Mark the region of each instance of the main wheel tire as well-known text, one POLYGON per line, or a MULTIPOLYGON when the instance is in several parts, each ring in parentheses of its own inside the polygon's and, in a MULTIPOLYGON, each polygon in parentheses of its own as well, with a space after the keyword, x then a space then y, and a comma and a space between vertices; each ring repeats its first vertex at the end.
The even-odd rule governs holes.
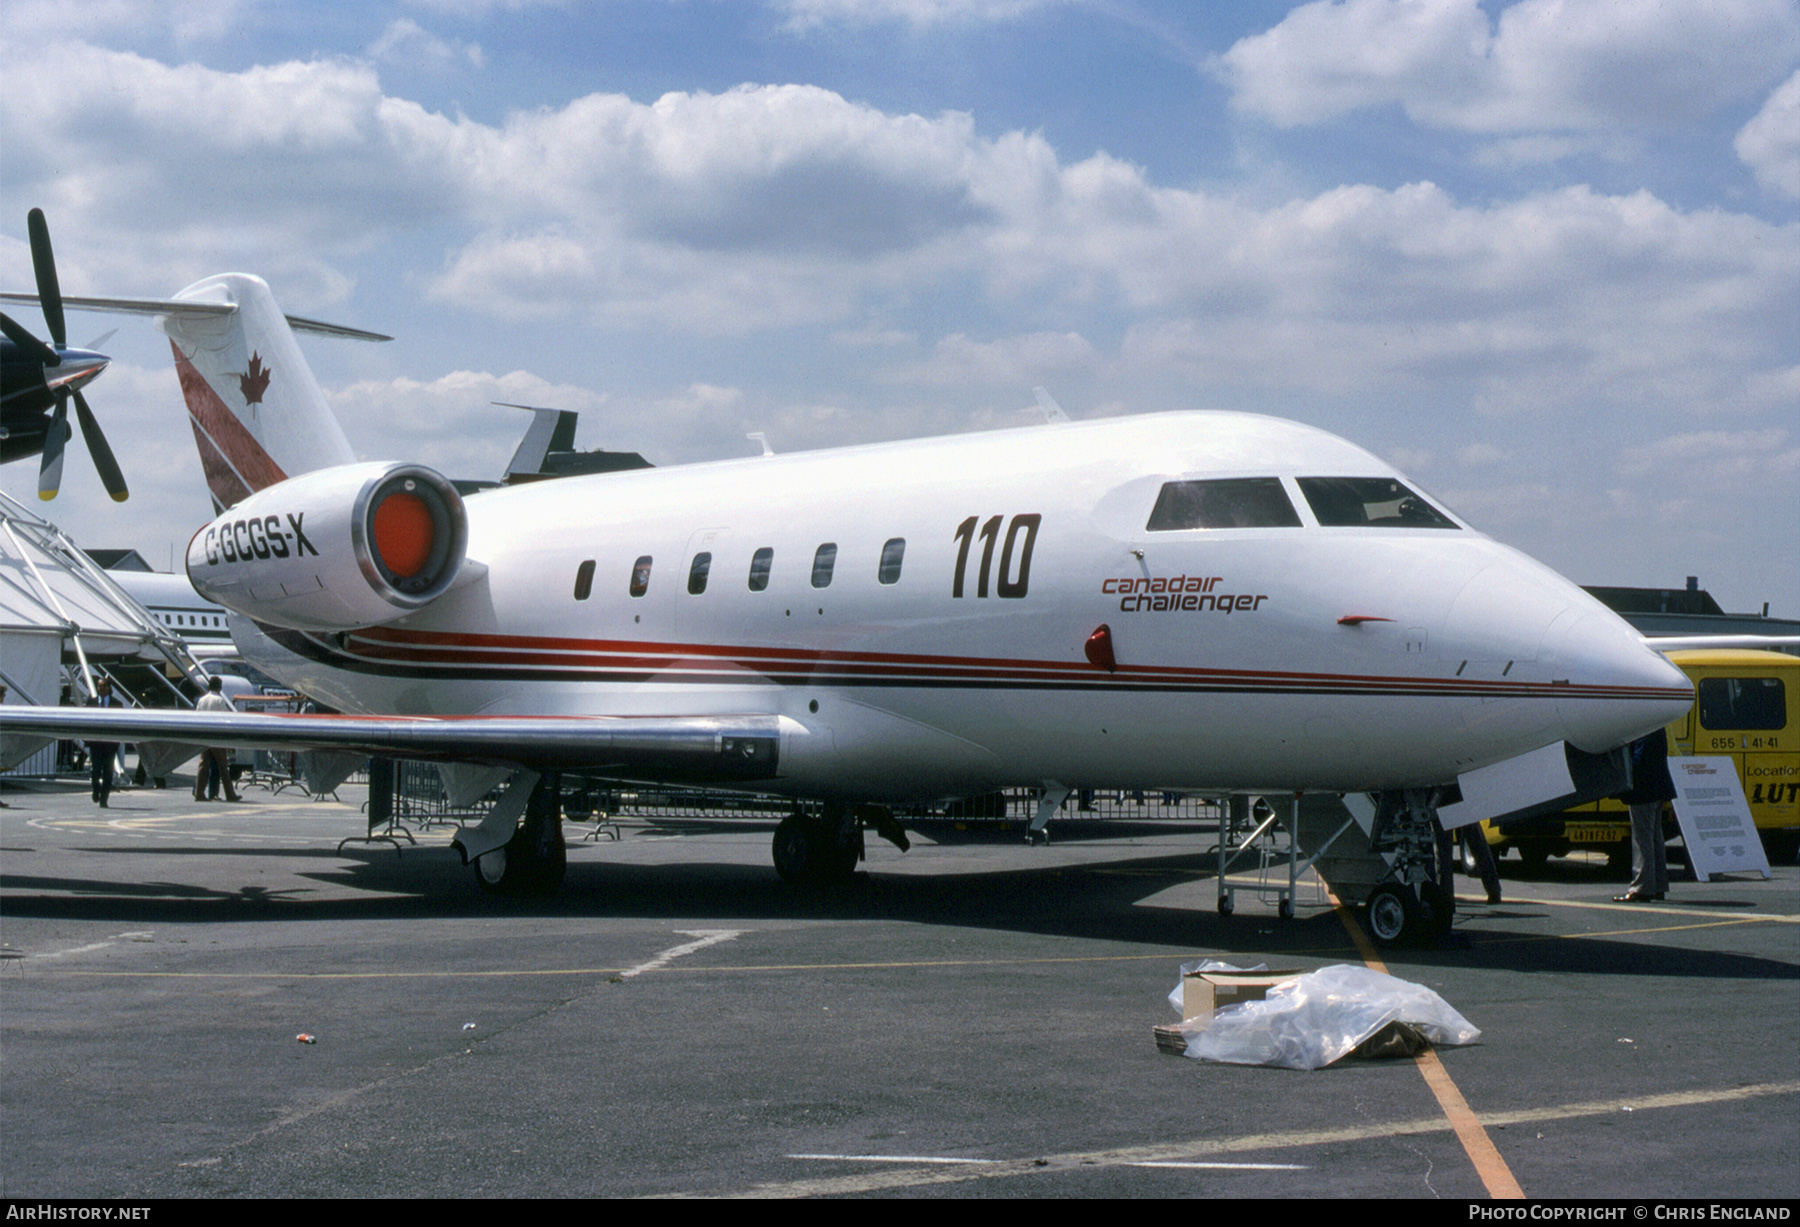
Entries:
POLYGON ((552 831, 536 833, 535 842, 529 825, 523 827, 504 845, 475 859, 472 866, 478 885, 483 892, 491 895, 546 894, 555 892, 560 886, 566 873, 567 853, 558 822, 552 831))
POLYGON ((774 834, 772 849, 773 863, 780 877, 791 885, 804 885, 813 881, 820 870, 823 832, 820 824, 802 814, 790 814, 779 823, 774 834))
POLYGON ((559 822, 553 838, 546 839, 540 846, 529 881, 523 886, 527 892, 540 894, 552 894, 559 890, 566 873, 567 861, 566 845, 562 837, 559 822))
POLYGON ((827 846, 819 849, 814 881, 824 886, 841 885, 853 879, 859 859, 857 849, 827 846))
POLYGON ((472 868, 479 887, 485 894, 502 895, 514 893, 517 888, 517 874, 509 874, 507 846, 503 846, 473 860, 472 868))
POLYGON ((1377 944, 1386 947, 1396 947, 1408 942, 1419 927, 1419 909, 1410 889, 1397 883, 1386 883, 1379 886, 1370 894, 1365 907, 1365 924, 1377 944))

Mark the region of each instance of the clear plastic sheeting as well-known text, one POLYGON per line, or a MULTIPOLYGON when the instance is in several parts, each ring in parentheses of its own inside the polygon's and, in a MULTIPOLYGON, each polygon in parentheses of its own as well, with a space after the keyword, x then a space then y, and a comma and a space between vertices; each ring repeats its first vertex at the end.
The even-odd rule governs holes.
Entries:
POLYGON ((1218 1010, 1207 1027, 1189 1038, 1186 1056, 1224 1063, 1265 1065, 1307 1070, 1323 1068, 1346 1056, 1393 1021, 1411 1025, 1434 1045, 1466 1045, 1478 1041, 1481 1032, 1432 990, 1364 967, 1341 964, 1326 967, 1272 988, 1265 999, 1218 1010))

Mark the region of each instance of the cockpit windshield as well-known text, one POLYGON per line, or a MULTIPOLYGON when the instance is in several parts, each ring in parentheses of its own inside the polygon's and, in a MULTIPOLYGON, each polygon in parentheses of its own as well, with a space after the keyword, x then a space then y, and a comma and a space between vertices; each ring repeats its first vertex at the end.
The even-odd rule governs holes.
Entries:
POLYGON ((1151 532, 1205 529, 1300 527, 1302 523, 1278 477, 1258 477, 1168 482, 1163 486, 1145 529, 1151 532))
POLYGON ((1419 495, 1397 480, 1383 477, 1300 477, 1296 482, 1320 525, 1326 527, 1367 526, 1403 528, 1457 529, 1457 525, 1419 495))

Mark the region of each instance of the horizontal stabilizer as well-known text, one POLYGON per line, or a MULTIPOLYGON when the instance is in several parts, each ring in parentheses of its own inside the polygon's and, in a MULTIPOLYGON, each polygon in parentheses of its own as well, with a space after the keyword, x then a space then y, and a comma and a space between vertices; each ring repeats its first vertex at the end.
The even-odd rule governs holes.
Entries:
MULTIPOLYGON (((85 297, 64 295, 61 300, 65 308, 142 315, 181 315, 205 317, 228 316, 238 309, 234 303, 114 297, 85 297)), ((291 329, 346 339, 381 342, 394 339, 386 335, 289 315, 284 317, 291 329)), ((37 294, 0 292, 0 301, 27 304, 37 304, 37 294)))

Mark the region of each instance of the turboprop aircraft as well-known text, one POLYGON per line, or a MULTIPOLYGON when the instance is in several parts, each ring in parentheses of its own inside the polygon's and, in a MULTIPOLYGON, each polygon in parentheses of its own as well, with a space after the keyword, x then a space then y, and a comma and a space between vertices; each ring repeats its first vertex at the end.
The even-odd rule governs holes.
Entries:
MULTIPOLYGON (((198 282, 176 298, 225 313, 162 315, 217 516, 194 535, 185 560, 196 589, 228 610, 241 653, 269 674, 347 713, 337 717, 6 711, 62 734, 318 748, 489 766, 513 782, 486 822, 459 830, 456 843, 487 887, 554 884, 563 873, 556 772, 734 788, 804 801, 776 832, 773 859, 784 878, 821 882, 853 872, 866 826, 902 840, 890 810, 1027 786, 1053 808, 1074 788, 1363 793, 1382 797, 1386 838, 1419 847, 1432 840, 1434 807, 1458 799, 1485 816, 1556 806, 1623 786, 1622 745, 1674 718, 1692 702, 1689 681, 1622 620, 1551 570, 1481 534, 1388 465, 1337 436, 1292 421, 1234 412, 1173 412, 553 480, 469 494, 421 464, 357 461, 262 281, 234 273, 198 282)), ((1405 907, 1426 906, 1423 875, 1404 871, 1405 907)))

